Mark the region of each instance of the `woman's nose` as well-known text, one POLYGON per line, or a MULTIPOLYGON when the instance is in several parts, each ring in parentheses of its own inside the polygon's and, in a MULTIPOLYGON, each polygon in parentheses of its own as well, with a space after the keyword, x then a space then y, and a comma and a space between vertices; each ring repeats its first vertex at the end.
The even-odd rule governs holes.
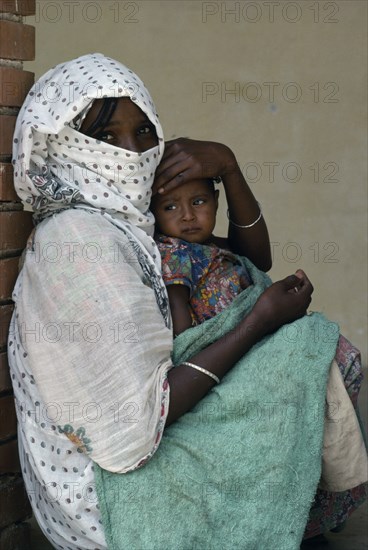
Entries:
POLYGON ((144 152, 141 150, 141 146, 136 136, 129 135, 125 135, 120 137, 118 146, 123 149, 134 152, 144 152))

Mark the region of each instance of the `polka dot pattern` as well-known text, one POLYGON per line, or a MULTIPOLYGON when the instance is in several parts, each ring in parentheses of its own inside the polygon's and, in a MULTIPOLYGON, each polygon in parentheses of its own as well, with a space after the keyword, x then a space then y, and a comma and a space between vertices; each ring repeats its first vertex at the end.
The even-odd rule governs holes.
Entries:
MULTIPOLYGON (((107 550, 95 487, 94 472, 91 460, 84 454, 77 453, 74 444, 58 431, 54 425, 43 412, 45 407, 36 385, 29 382, 34 378, 27 370, 23 371, 11 362, 11 377, 14 385, 15 401, 18 417, 24 419, 19 424, 20 428, 19 437, 21 468, 28 496, 38 523, 55 548, 73 550, 84 549, 107 550), (29 390, 23 394, 22 383, 29 390)), ((19 334, 15 331, 10 347, 15 349, 19 354, 27 356, 20 341, 19 334)))
POLYGON ((149 196, 155 171, 163 153, 163 138, 162 129, 152 100, 142 81, 130 70, 119 62, 100 54, 91 54, 57 66, 49 71, 36 83, 27 97, 19 115, 14 135, 13 156, 16 190, 21 199, 32 207, 38 220, 69 206, 100 209, 107 213, 114 212, 114 218, 129 222, 152 235, 154 219, 148 208, 148 200, 142 198, 149 196), (78 130, 94 100, 102 97, 130 97, 155 126, 159 141, 157 146, 143 153, 128 151, 83 135, 78 130))
MULTIPOLYGON (((44 75, 33 87, 26 99, 17 119, 13 148, 14 181, 17 192, 21 199, 33 208, 37 222, 65 208, 74 208, 100 212, 106 220, 128 238, 135 255, 144 259, 145 276, 155 288, 156 301, 166 302, 166 292, 160 274, 160 257, 152 237, 154 218, 148 210, 154 174, 163 152, 163 134, 151 97, 140 79, 122 64, 100 54, 92 54, 57 66, 44 75), (159 141, 159 145, 143 153, 128 151, 80 134, 79 128, 94 99, 111 96, 131 98, 155 126, 159 141)), ((14 339, 9 345, 12 378, 20 428, 21 465, 26 487, 37 520, 55 548, 72 550, 85 549, 105 550, 106 546, 94 483, 92 460, 72 443, 43 412, 45 406, 37 386, 37 370, 34 379, 25 366, 26 352, 15 329, 14 339)), ((21 290, 20 282, 14 295, 21 290)))

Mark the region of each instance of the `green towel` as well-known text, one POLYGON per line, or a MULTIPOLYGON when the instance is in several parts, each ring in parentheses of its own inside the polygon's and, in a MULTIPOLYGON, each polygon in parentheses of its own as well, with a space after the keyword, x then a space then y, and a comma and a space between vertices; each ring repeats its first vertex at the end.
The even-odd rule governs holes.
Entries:
MULTIPOLYGON (((113 474, 95 466, 97 491, 108 548, 116 550, 298 550, 320 475, 325 395, 330 364, 334 356, 339 332, 338 327, 316 312, 282 328, 253 347, 209 394, 190 411, 167 429, 157 452, 143 468, 127 474, 113 474)), ((240 319, 251 309, 259 296, 270 283, 269 278, 244 259, 254 284, 240 294, 229 308, 212 319, 181 334, 175 341, 173 362, 178 364, 235 327, 240 319)))

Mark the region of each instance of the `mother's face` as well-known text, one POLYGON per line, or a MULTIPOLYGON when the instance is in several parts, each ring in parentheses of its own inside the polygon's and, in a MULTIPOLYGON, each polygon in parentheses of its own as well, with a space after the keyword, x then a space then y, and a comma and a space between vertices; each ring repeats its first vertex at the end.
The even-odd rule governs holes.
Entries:
POLYGON ((136 104, 126 97, 122 97, 117 100, 116 108, 111 116, 106 120, 102 120, 100 126, 94 129, 92 135, 88 130, 97 118, 101 110, 105 100, 101 99, 95 100, 86 117, 81 127, 80 132, 96 139, 103 141, 117 147, 136 152, 143 152, 154 147, 158 144, 158 140, 155 127, 136 104))

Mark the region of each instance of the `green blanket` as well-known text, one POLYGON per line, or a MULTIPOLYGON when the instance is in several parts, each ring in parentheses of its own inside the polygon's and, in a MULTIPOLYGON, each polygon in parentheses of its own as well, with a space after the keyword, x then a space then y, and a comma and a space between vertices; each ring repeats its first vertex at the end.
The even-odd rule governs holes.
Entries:
MULTIPOLYGON (((316 312, 282 328, 253 347, 210 393, 193 409, 166 430, 158 451, 144 467, 129 474, 112 474, 95 465, 96 483, 108 548, 115 550, 295 550, 299 548, 320 474, 325 396, 329 367, 335 353, 339 328, 316 312)), ((259 296, 270 283, 269 278, 245 260, 254 284, 239 295, 228 309, 210 320, 181 334, 175 341, 173 362, 178 364, 235 327, 240 319, 251 309, 259 296)))

